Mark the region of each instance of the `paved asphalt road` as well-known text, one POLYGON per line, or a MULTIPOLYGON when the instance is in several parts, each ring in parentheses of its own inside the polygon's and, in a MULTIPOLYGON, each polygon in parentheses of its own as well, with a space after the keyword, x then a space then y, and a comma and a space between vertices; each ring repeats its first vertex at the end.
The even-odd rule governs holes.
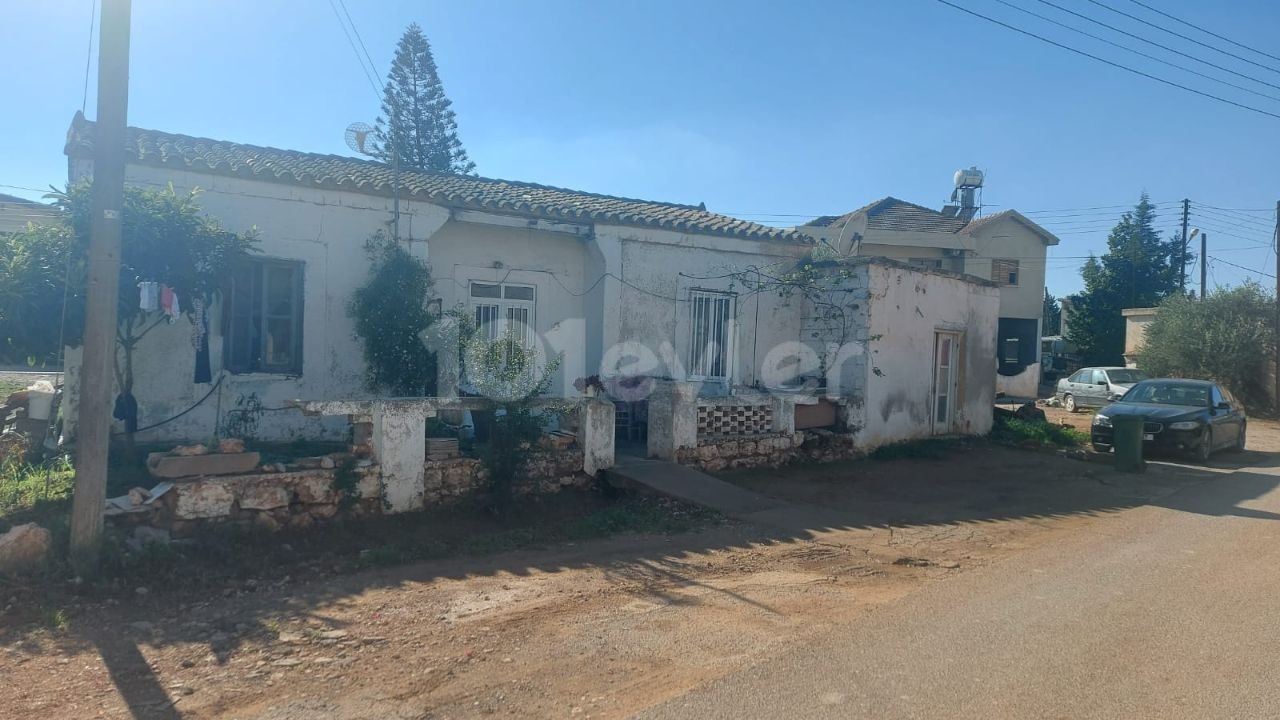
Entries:
POLYGON ((1125 719, 1280 718, 1280 467, 1223 473, 1149 505, 1105 518, 1055 545, 1033 549, 1002 562, 934 584, 855 623, 827 633, 823 640, 730 676, 646 712, 647 718, 946 718, 1121 718, 1125 719))

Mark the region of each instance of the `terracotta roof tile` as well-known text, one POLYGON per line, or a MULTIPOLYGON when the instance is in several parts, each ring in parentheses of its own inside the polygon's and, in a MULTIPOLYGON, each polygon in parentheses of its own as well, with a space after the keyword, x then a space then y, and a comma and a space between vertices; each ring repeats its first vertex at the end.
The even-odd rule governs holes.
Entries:
MULTIPOLYGON (((529 183, 425 171, 401 171, 401 196, 463 209, 486 210, 554 219, 657 228, 675 231, 773 241, 808 243, 809 237, 792 229, 771 227, 707 211, 703 207, 616 197, 529 183)), ((393 173, 390 167, 379 162, 336 155, 317 154, 235 143, 130 127, 128 131, 128 160, 141 164, 182 168, 201 172, 388 196, 393 192, 393 173)), ((78 112, 69 131, 65 152, 71 157, 86 157, 92 150, 94 124, 78 112)))

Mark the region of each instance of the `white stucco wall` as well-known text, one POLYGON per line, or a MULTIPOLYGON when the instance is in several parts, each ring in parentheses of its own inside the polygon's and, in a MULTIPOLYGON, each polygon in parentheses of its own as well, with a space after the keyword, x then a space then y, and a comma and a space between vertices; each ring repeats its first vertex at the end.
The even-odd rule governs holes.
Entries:
MULTIPOLYGON (((301 376, 260 373, 226 375, 218 392, 183 417, 138 437, 143 440, 201 439, 213 436, 218 422, 240 397, 256 394, 265 407, 281 407, 287 400, 364 397, 363 364, 346 306, 355 288, 365 279, 369 264, 362 243, 377 230, 389 230, 392 200, 363 194, 301 187, 164 168, 128 165, 126 179, 131 185, 160 188, 172 183, 180 193, 200 187, 202 210, 236 232, 257 228, 262 256, 304 262, 303 370, 301 376)), ((190 341, 191 324, 184 318, 171 325, 160 326, 141 342, 135 360, 135 396, 139 403, 139 424, 144 427, 172 416, 192 406, 210 390, 211 385, 193 383, 195 352, 190 341)), ((272 411, 262 417, 258 434, 265 439, 336 438, 345 431, 345 421, 335 418, 308 418, 295 411, 272 411)), ((430 204, 402 202, 402 236, 412 238, 411 251, 424 258, 427 253, 424 239, 448 219, 448 210, 430 204)), ((215 380, 224 368, 220 308, 216 304, 210 315, 210 359, 215 380)))
MULTIPOLYGON (((799 340, 799 300, 788 301, 774 292, 753 293, 744 285, 741 273, 757 268, 774 273, 789 271, 808 246, 683 234, 658 230, 597 226, 595 235, 603 257, 611 261, 606 270, 615 277, 606 277, 602 284, 606 289, 602 311, 604 350, 625 340, 639 342, 656 354, 659 364, 651 373, 682 381, 689 378, 692 311, 689 301, 690 292, 696 289, 735 293, 735 338, 730 385, 753 385, 760 377, 760 365, 769 349, 785 341, 799 340)), ((701 391, 712 394, 725 391, 710 384, 701 391)))
POLYGON ((872 264, 866 269, 870 291, 870 362, 862 406, 850 414, 860 426, 858 444, 867 449, 886 443, 934 435, 933 404, 934 334, 939 331, 958 332, 960 349, 954 419, 948 432, 960 434, 986 434, 991 428, 995 386, 995 356, 999 301, 998 289, 949 276, 921 272, 890 265, 872 264))
POLYGON ((471 281, 518 284, 535 287, 534 331, 544 340, 548 356, 561 355, 562 360, 552 388, 554 394, 572 393, 573 380, 591 374, 585 366, 587 285, 584 281, 588 257, 586 245, 590 240, 563 233, 468 222, 449 221, 429 239, 430 259, 436 292, 445 308, 458 307, 471 308, 470 285, 471 281))

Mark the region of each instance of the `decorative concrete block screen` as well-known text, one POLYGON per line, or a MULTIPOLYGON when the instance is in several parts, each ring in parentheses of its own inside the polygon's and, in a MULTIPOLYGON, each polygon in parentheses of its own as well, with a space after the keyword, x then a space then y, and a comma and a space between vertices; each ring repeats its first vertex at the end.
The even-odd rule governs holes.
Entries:
POLYGON ((758 405, 735 404, 729 405, 704 405, 700 403, 698 408, 697 431, 699 435, 757 435, 771 433, 774 429, 772 404, 758 405))

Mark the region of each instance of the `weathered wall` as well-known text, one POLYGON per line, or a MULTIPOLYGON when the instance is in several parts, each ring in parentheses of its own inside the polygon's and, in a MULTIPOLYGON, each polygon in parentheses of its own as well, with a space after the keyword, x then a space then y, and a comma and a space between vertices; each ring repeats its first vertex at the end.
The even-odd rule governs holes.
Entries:
POLYGON ((1000 296, 996 288, 955 277, 922 272, 895 265, 871 264, 869 270, 870 365, 862 407, 850 409, 850 415, 857 418, 859 446, 868 450, 886 443, 926 437, 934 434, 932 410, 935 331, 955 332, 961 336, 954 421, 947 433, 984 434, 990 431, 995 390, 995 342, 1000 296))
POLYGON ((1144 344, 1146 331, 1150 323, 1154 321, 1159 308, 1131 308, 1120 311, 1125 319, 1125 336, 1124 355, 1126 366, 1131 367, 1137 367, 1137 356, 1144 344))
MULTIPOLYGON (((607 277, 602 320, 603 350, 624 341, 637 341, 654 354, 627 374, 648 374, 688 380, 692 313, 688 300, 691 290, 699 289, 737 293, 731 384, 750 385, 758 380, 760 364, 769 349, 787 340, 799 340, 798 301, 788 301, 772 292, 749 293, 738 274, 754 267, 774 272, 787 271, 807 246, 682 234, 665 231, 596 226, 596 239, 607 271, 626 282, 607 277)), ((727 390, 722 384, 710 383, 699 391, 717 395, 727 390)))
MULTIPOLYGON (((304 262, 303 368, 300 376, 259 373, 227 375, 218 393, 182 418, 141 436, 143 440, 208 438, 215 431, 219 406, 224 414, 240 397, 256 394, 266 407, 278 407, 296 398, 367 397, 362 381, 363 362, 346 306, 355 288, 365 280, 368 264, 362 243, 376 231, 388 229, 392 199, 354 193, 297 187, 247 179, 134 165, 127 167, 127 181, 132 185, 160 188, 172 183, 179 193, 200 187, 202 210, 236 232, 257 228, 262 256, 304 262)), ((140 426, 169 418, 191 406, 209 391, 211 385, 193 383, 195 351, 190 341, 191 324, 184 318, 172 325, 161 325, 142 341, 135 358, 135 397, 139 400, 140 426)), ((269 412, 261 418, 259 434, 262 439, 339 438, 346 432, 346 423, 330 418, 306 418, 295 412, 269 412)), ((425 258, 427 237, 449 218, 447 209, 427 204, 402 201, 402 236, 412 238, 411 251, 425 258)), ((210 315, 210 358, 215 379, 223 368, 222 316, 216 305, 210 315)))
POLYGON ((437 296, 442 299, 444 308, 461 307, 470 308, 470 282, 509 283, 534 286, 536 298, 533 329, 546 342, 545 351, 551 356, 562 353, 562 362, 551 389, 553 394, 571 393, 574 379, 595 373, 585 371, 585 267, 587 263, 586 240, 565 233, 465 222, 449 221, 430 237, 430 258, 437 296))
POLYGON ((966 258, 964 273, 992 280, 992 259, 1015 259, 1019 261, 1017 286, 1000 286, 999 317, 1038 319, 1042 317, 1045 282, 1045 262, 1047 247, 1041 238, 1013 218, 992 224, 983 226, 968 236, 971 249, 976 251, 976 256, 966 258))

